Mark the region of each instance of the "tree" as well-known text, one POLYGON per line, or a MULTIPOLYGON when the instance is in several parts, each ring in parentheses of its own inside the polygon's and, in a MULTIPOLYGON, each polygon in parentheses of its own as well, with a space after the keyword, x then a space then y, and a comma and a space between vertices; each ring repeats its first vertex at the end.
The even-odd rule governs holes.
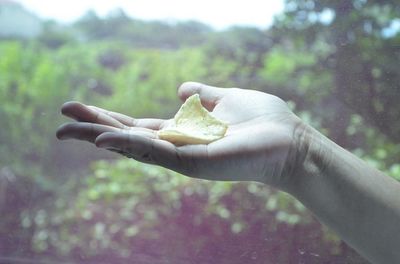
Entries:
POLYGON ((367 1, 355 0, 351 1, 343 0, 339 1, 327 0, 323 1, 303 0, 287 0, 285 12, 278 20, 274 29, 277 35, 281 36, 280 41, 293 41, 294 45, 302 45, 304 49, 313 54, 317 54, 317 59, 314 65, 309 66, 312 71, 321 68, 332 73, 333 82, 332 93, 343 103, 358 113, 371 124, 393 141, 398 141, 400 137, 400 124, 396 121, 400 112, 400 106, 398 102, 400 87, 400 77, 396 66, 400 58, 400 32, 396 27, 400 8, 396 1, 367 1), (320 54, 323 47, 327 52, 320 54))

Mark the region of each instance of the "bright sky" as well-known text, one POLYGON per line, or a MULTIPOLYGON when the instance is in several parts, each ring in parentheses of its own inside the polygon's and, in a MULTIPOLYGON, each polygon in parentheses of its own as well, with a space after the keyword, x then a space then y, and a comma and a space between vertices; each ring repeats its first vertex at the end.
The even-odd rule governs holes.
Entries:
POLYGON ((252 0, 241 1, 223 0, 198 0, 194 1, 186 0, 111 0, 72 0, 66 1, 44 0, 16 0, 27 8, 43 18, 50 18, 65 22, 71 22, 78 18, 89 9, 93 9, 100 15, 105 15, 111 10, 120 7, 132 17, 147 20, 197 20, 208 24, 218 29, 222 29, 231 25, 247 25, 256 26, 264 28, 272 24, 273 16, 283 10, 283 0, 272 0, 268 1, 252 0))

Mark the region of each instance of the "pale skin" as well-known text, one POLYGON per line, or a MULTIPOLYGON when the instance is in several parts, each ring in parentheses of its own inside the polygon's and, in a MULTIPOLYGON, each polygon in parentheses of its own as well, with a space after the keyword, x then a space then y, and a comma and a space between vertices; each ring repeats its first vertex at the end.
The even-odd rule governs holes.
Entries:
POLYGON ((229 127, 225 137, 209 144, 177 146, 169 142, 158 139, 156 131, 166 126, 172 120, 152 119, 138 119, 92 106, 88 106, 75 102, 63 104, 62 113, 78 121, 62 125, 57 132, 58 139, 77 139, 93 143, 98 147, 108 149, 142 162, 159 165, 191 177, 213 180, 236 181, 255 181, 270 185, 294 196, 313 212, 319 220, 336 232, 345 241, 373 263, 400 263, 400 251, 397 247, 400 243, 400 184, 340 147, 300 120, 287 106, 285 102, 275 96, 257 91, 234 88, 219 88, 197 83, 189 82, 179 86, 178 95, 182 101, 198 92, 202 103, 214 116, 228 123, 229 127))

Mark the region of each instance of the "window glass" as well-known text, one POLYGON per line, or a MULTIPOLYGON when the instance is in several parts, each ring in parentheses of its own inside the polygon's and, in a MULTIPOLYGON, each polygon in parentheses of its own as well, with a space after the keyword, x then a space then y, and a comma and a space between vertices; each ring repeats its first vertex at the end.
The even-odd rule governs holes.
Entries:
POLYGON ((160 1, 120 1, 119 7, 102 1, 86 1, 61 4, 49 1, 0 1, 0 263, 320 263, 369 263, 322 224, 298 201, 288 194, 256 182, 220 182, 192 179, 161 167, 140 163, 81 141, 59 141, 55 136, 57 127, 68 120, 60 115, 60 106, 67 101, 79 101, 135 117, 172 118, 181 104, 175 88, 185 81, 198 81, 219 87, 238 87, 271 93, 283 98, 297 115, 337 143, 396 179, 400 179, 399 156, 400 152, 399 93, 400 76, 398 70, 400 40, 398 6, 394 1, 325 1, 293 0, 264 4, 254 1, 235 4, 228 1, 201 1, 186 3, 178 1, 168 5, 160 1))

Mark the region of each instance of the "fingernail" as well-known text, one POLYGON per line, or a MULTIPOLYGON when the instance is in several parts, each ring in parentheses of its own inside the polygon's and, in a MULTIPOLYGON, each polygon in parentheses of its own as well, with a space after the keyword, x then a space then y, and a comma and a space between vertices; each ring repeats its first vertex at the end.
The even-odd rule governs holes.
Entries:
POLYGON ((95 142, 96 147, 101 148, 105 148, 108 147, 104 144, 95 142))
POLYGON ((107 148, 105 149, 112 148, 105 142, 101 142, 101 141, 99 142, 95 141, 95 143, 96 147, 101 148, 107 148))
POLYGON ((60 140, 62 140, 66 139, 65 135, 61 134, 60 132, 56 132, 56 138, 60 140))

